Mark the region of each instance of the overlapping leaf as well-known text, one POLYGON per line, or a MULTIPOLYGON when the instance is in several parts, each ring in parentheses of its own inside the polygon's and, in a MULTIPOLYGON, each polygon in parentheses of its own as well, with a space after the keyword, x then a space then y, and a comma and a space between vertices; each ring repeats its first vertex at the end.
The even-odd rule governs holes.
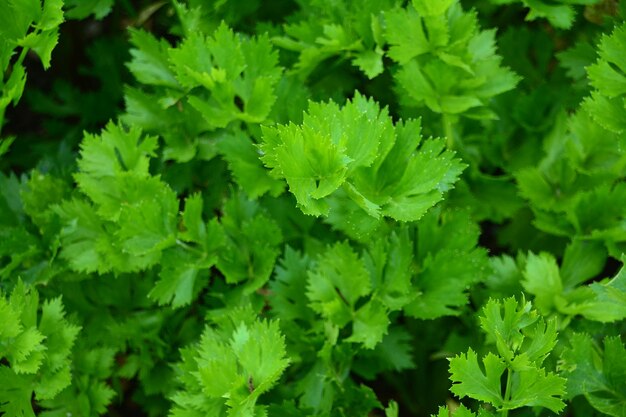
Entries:
POLYGON ((509 410, 527 406, 541 406, 558 413, 565 405, 562 398, 565 394, 565 379, 552 372, 547 372, 542 364, 556 343, 556 321, 552 319, 545 323, 531 307, 530 303, 519 303, 512 297, 501 302, 490 300, 485 307, 481 322, 481 326, 488 336, 488 340, 495 344, 498 354, 489 353, 482 359, 484 371, 480 367, 476 353, 472 350, 451 359, 450 364, 451 379, 453 383, 451 391, 460 397, 466 396, 490 403, 500 410, 509 410), (501 380, 505 372, 507 389, 503 390, 501 380))
POLYGON ((626 409, 626 398, 624 394, 626 390, 626 349, 619 337, 606 337, 603 342, 604 349, 600 349, 596 342, 586 333, 573 334, 570 341, 571 347, 563 354, 565 375, 567 379, 567 391, 569 399, 583 394, 593 407, 605 414, 616 417, 623 416, 626 409))
POLYGON ((216 416, 249 417, 265 415, 264 407, 256 404, 260 396, 271 389, 277 382, 289 363, 286 356, 284 339, 276 321, 266 322, 247 319, 240 321, 236 320, 232 322, 232 330, 228 327, 220 329, 206 328, 198 345, 183 350, 183 361, 180 365, 180 380, 184 388, 173 396, 174 406, 171 412, 172 416, 193 415, 200 413, 209 413, 216 416))
POLYGON ((60 298, 47 301, 39 306, 39 296, 36 290, 28 288, 20 279, 8 298, 0 292, 0 315, 3 319, 0 323, 0 359, 4 359, 4 363, 0 365, 0 411, 9 416, 34 416, 32 398, 38 401, 51 400, 71 383, 71 370, 70 353, 80 327, 69 323, 65 317, 65 312, 60 298))
POLYGON ((328 215, 334 199, 346 196, 350 202, 372 217, 388 216, 401 221, 417 220, 431 207, 438 202, 459 176, 463 168, 452 152, 444 149, 444 143, 436 138, 422 141, 419 121, 412 121, 394 126, 385 109, 381 110, 375 102, 357 93, 353 99, 340 108, 334 103, 312 103, 301 125, 281 125, 265 128, 261 148, 264 154, 261 159, 277 178, 285 178, 303 213, 315 215, 328 215))
POLYGON ((426 107, 433 112, 451 115, 463 114, 474 118, 490 118, 494 116, 488 105, 490 98, 514 88, 519 78, 508 69, 501 65, 501 58, 495 53, 495 31, 480 31, 475 13, 463 11, 458 1, 432 2, 417 0, 404 9, 396 8, 385 13, 386 25, 385 38, 390 46, 388 56, 400 65, 394 75, 398 88, 401 103, 410 107, 426 107))

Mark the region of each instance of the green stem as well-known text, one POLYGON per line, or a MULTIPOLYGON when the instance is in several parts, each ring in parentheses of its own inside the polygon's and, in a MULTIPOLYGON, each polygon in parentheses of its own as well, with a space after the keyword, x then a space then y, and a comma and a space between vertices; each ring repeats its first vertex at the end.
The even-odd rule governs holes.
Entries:
POLYGON ((202 258, 206 257, 206 252, 198 248, 188 244, 178 239, 175 240, 176 245, 177 245, 188 251, 193 252, 202 256, 202 258))
MULTIPOLYGON (((507 378, 505 390, 504 397, 505 402, 509 402, 511 394, 512 376, 512 372, 510 368, 507 368, 507 378)), ((508 415, 508 409, 506 409, 501 411, 501 417, 507 417, 508 415)))
POLYGON ((21 51, 20 55, 17 60, 15 64, 16 65, 22 65, 23 62, 26 56, 30 49, 29 47, 23 47, 21 51))
POLYGON ((448 149, 454 149, 455 145, 454 131, 451 118, 448 114, 444 113, 442 115, 442 123, 444 134, 445 135, 448 149))

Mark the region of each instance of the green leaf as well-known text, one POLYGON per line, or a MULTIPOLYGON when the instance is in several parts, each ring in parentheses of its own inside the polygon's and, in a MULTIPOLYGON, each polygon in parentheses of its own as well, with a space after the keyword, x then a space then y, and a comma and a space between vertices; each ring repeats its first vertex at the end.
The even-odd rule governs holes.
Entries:
POLYGON ((413 280, 414 286, 419 292, 413 301, 403 308, 408 315, 416 318, 431 319, 447 315, 459 315, 468 301, 467 287, 485 277, 489 267, 486 251, 477 247, 480 230, 465 211, 444 212, 435 209, 424 217, 418 225, 417 257, 420 267, 413 280), (445 236, 455 235, 455 239, 446 239, 445 236))
POLYGON ((18 336, 23 329, 20 323, 20 311, 16 310, 9 302, 6 298, 0 298, 0 312, 4 319, 0 325, 0 337, 3 339, 12 339, 18 336))
POLYGON ((302 254, 287 246, 285 250, 282 258, 276 266, 274 279, 270 283, 270 289, 272 293, 270 300, 271 308, 276 311, 277 315, 287 322, 298 319, 310 322, 314 320, 313 312, 308 306, 308 301, 306 293, 301 290, 306 287, 307 277, 307 272, 311 269, 312 265, 311 259, 307 256, 302 254))
POLYGON ((4 382, 0 387, 0 412, 8 416, 13 416, 36 417, 31 404, 32 391, 30 388, 30 378, 15 374, 12 370, 6 367, 0 367, 0 379, 4 382))
POLYGON ((620 133, 626 129, 626 109, 624 102, 626 91, 626 57, 624 50, 626 43, 626 25, 622 24, 614 29, 613 33, 603 36, 599 46, 599 57, 597 62, 587 68, 588 75, 591 85, 596 88, 591 97, 586 99, 584 107, 598 123, 609 130, 620 133))
POLYGON ((67 10, 66 14, 68 18, 81 20, 91 15, 96 19, 100 20, 110 13, 114 2, 114 0, 64 0, 67 10))
POLYGON ((370 277, 361 258, 354 252, 347 242, 336 244, 327 250, 317 261, 317 267, 308 273, 307 294, 312 309, 339 326, 345 326, 351 319, 356 303, 360 298, 369 294, 371 290, 370 277))
POLYGON ((80 186, 81 179, 88 175, 97 178, 113 177, 124 172, 129 172, 145 178, 148 174, 150 156, 154 156, 157 145, 157 137, 148 137, 142 138, 141 130, 135 127, 127 131, 120 125, 115 125, 110 121, 100 135, 85 134, 81 147, 79 166, 81 173, 77 175, 77 180, 80 186))
POLYGON ((383 56, 382 51, 377 50, 375 51, 367 50, 356 54, 355 58, 353 59, 352 63, 364 72, 369 79, 372 79, 379 75, 384 71, 383 62, 383 56))
POLYGON ((206 273, 211 267, 217 263, 219 250, 224 247, 225 239, 224 232, 220 224, 214 219, 207 223, 202 220, 203 199, 200 194, 195 194, 185 200, 185 208, 182 215, 185 231, 179 234, 180 239, 193 245, 187 245, 177 240, 177 246, 164 250, 161 262, 160 278, 148 295, 162 304, 171 303, 174 308, 190 304, 199 289, 196 280, 199 274, 206 273))
POLYGON ((462 403, 452 411, 448 406, 440 407, 437 415, 435 416, 433 413, 432 417, 493 417, 496 415, 491 412, 483 408, 482 407, 478 413, 473 413, 470 409, 466 408, 462 403))
POLYGON ((218 254, 217 268, 224 274, 227 283, 236 283, 245 282, 245 293, 251 293, 262 287, 268 281, 279 253, 278 246, 282 241, 282 233, 275 221, 266 215, 257 203, 249 200, 241 193, 232 197, 224 206, 224 215, 221 220, 226 234, 225 244, 218 254))
POLYGON ((273 195, 277 195, 283 192, 284 188, 284 183, 269 176, 269 171, 264 168, 262 163, 259 158, 260 154, 257 148, 250 138, 243 132, 238 131, 231 135, 226 135, 221 138, 218 143, 217 148, 227 162, 230 170, 235 178, 237 183, 246 193, 250 198, 254 199, 258 198, 266 193, 273 195))
POLYGON ((534 303, 539 309, 546 314, 554 308, 563 291, 563 287, 558 266, 555 259, 549 253, 541 253, 537 256, 531 252, 528 256, 525 269, 523 273, 524 277, 522 284, 528 293, 535 295, 534 303))
POLYGON ((184 388, 173 396, 174 406, 172 410, 173 415, 194 415, 197 411, 220 416, 253 416, 257 399, 273 387, 289 364, 286 354, 284 338, 279 329, 277 321, 268 322, 243 320, 230 316, 231 323, 216 329, 207 327, 203 333, 200 342, 196 345, 183 350, 179 378, 184 388))
POLYGON ((593 92, 590 97, 586 98, 583 104, 583 108, 587 111, 596 122, 604 128, 610 131, 620 134, 626 130, 626 111, 624 108, 624 98, 615 98, 611 99, 604 96, 597 92, 593 92))
POLYGON ((161 266, 160 279, 149 293, 149 297, 156 300, 162 305, 170 303, 175 308, 190 304, 194 297, 196 280, 201 269, 208 268, 216 262, 216 256, 199 265, 198 258, 181 248, 173 248, 164 252, 161 262, 161 266))
POLYGON ((392 232, 387 240, 378 240, 374 242, 365 259, 368 268, 373 279, 373 291, 383 304, 391 310, 398 310, 416 298, 411 281, 413 270, 413 255, 412 251, 413 243, 409 237, 409 229, 401 229, 398 233, 392 232))
POLYGON ((39 19, 36 25, 37 29, 44 31, 53 30, 62 24, 64 20, 62 7, 64 6, 64 0, 44 0, 41 14, 39 19))
POLYGON ((372 300, 357 310, 354 317, 353 332, 351 336, 346 340, 350 342, 362 343, 365 348, 372 349, 382 341, 385 334, 387 334, 387 330, 390 323, 386 307, 380 302, 376 300, 372 300))
POLYGON ((545 18, 553 25, 558 28, 569 28, 572 24, 574 20, 574 11, 572 7, 566 4, 552 5, 540 0, 523 0, 524 5, 530 9, 526 17, 527 20, 533 20, 539 18, 545 18))
POLYGON ((525 302, 519 303, 512 297, 505 299, 503 303, 496 300, 490 299, 485 306, 483 310, 483 314, 480 318, 481 326, 486 333, 489 341, 496 344, 500 355, 510 361, 521 346, 525 337, 522 331, 538 321, 538 316, 536 311, 532 310, 531 302, 525 302))
MULTIPOLYGON (((0 140, 0 157, 1 157, 8 152, 11 145, 15 139, 15 137, 9 137, 1 139, 0 140)), ((0 119, 0 125, 2 124, 0 119)))
POLYGON ((626 47, 626 26, 622 25, 617 27, 610 35, 603 36, 599 45, 599 57, 597 62, 586 69, 592 86, 601 94, 606 97, 611 98, 617 97, 626 94, 626 75, 623 74, 626 70, 626 53, 624 52, 626 47))
POLYGON ((16 373, 25 373, 29 374, 36 373, 44 359, 46 347, 43 343, 45 337, 37 328, 31 327, 21 332, 7 348, 6 356, 16 373))
POLYGON ((3 382, 0 386, 0 410, 10 416, 34 416, 32 397, 37 401, 53 399, 71 383, 70 353, 80 329, 67 321, 60 297, 43 303, 39 316, 39 297, 37 291, 28 287, 19 279, 8 299, 0 292, 0 312, 4 320, 0 327, 0 359, 8 359, 0 365, 0 377, 3 382))
POLYGON ((57 44, 59 35, 57 31, 46 31, 42 32, 32 32, 20 41, 19 45, 23 47, 32 49, 41 59, 44 69, 50 68, 51 55, 53 50, 57 44))
POLYGON ((169 50, 169 61, 178 81, 187 90, 201 86, 211 94, 206 95, 201 92, 188 98, 189 104, 197 110, 213 128, 225 127, 233 121, 240 120, 250 123, 260 123, 267 117, 276 98, 274 94, 275 85, 280 80, 281 70, 277 65, 278 61, 267 36, 248 39, 236 34, 222 23, 209 39, 197 32, 189 35, 178 47, 169 50))
POLYGON ((355 185, 359 188, 363 188, 363 194, 375 203, 381 199, 383 214, 401 221, 417 221, 433 206, 443 198, 444 193, 451 189, 465 167, 452 151, 445 149, 444 140, 429 139, 421 143, 421 123, 417 121, 409 121, 403 124, 396 125, 396 141, 380 164, 362 172, 355 180, 355 185))
POLYGON ((606 279, 599 282, 595 282, 586 287, 580 288, 577 292, 572 295, 572 301, 567 310, 570 315, 578 314, 582 315, 588 319, 606 323, 619 321, 626 318, 626 270, 623 266, 616 276, 610 279, 606 279))
POLYGON ((573 287, 589 279, 594 277, 601 272, 604 267, 607 257, 606 250, 600 242, 591 241, 575 240, 566 247, 561 268, 561 276, 564 287, 573 287))
POLYGON ((481 318, 481 326, 488 336, 487 341, 495 344, 499 355, 489 354, 483 359, 485 374, 479 367, 476 354, 470 349, 466 357, 462 355, 451 360, 450 369, 452 375, 451 380, 456 383, 450 390, 461 397, 466 396, 489 402, 500 410, 511 410, 526 406, 539 406, 547 408, 557 413, 566 406, 561 398, 565 395, 565 379, 543 368, 542 363, 554 348, 557 340, 557 321, 553 318, 545 323, 543 317, 539 317, 530 304, 523 301, 519 303, 512 297, 503 301, 489 300, 485 306, 481 318), (506 388, 503 393, 500 380, 506 369, 506 388))
POLYGON ((256 323, 250 328, 243 324, 238 327, 233 334, 230 342, 230 346, 238 360, 244 374, 248 375, 248 384, 253 386, 254 395, 257 396, 269 390, 276 382, 290 361, 285 358, 286 352, 283 338, 278 327, 278 321, 256 323))
POLYGON ((565 375, 567 379, 567 388, 568 398, 573 398, 579 395, 584 395, 592 406, 601 412, 615 417, 623 416, 626 409, 626 396, 622 393, 626 392, 626 368, 625 364, 626 350, 619 337, 605 337, 604 342, 604 350, 600 349, 588 334, 580 333, 571 335, 570 346, 563 354, 565 375))
POLYGON ((175 235, 178 210, 178 200, 174 192, 164 187, 150 199, 144 199, 140 205, 127 206, 120 211, 119 224, 120 230, 118 234, 123 250, 134 256, 143 256, 158 252, 175 244, 175 235))
POLYGON ((285 178, 291 192, 295 195, 302 210, 307 214, 319 215, 328 213, 327 203, 321 200, 337 190, 344 182, 349 174, 359 167, 371 166, 381 151, 384 155, 392 143, 392 124, 385 110, 381 111, 375 102, 358 94, 341 109, 333 102, 322 104, 311 103, 301 126, 291 125, 263 129, 262 159, 275 176, 285 178))
POLYGON ((491 353, 484 357, 483 362, 485 370, 480 369, 476 353, 470 348, 467 353, 456 356, 450 360, 450 364, 451 380, 453 384, 450 390, 455 394, 461 398, 466 396, 490 403, 499 408, 503 406, 505 402, 502 396, 501 385, 500 380, 506 368, 504 361, 495 355, 491 353))
POLYGON ((453 152, 444 149, 444 142, 440 140, 427 140, 419 147, 421 126, 419 122, 413 121, 393 126, 385 110, 380 111, 378 105, 358 94, 340 110, 334 103, 322 104, 311 104, 301 126, 291 125, 265 129, 261 149, 264 154, 262 159, 275 176, 285 178, 300 207, 305 214, 328 215, 330 207, 342 207, 332 199, 346 197, 372 217, 378 218, 381 214, 402 221, 417 220, 449 190, 464 167, 454 156, 453 152))
POLYGON ((504 409, 515 409, 524 406, 538 406, 547 408, 558 414, 565 407, 565 403, 560 398, 565 395, 565 386, 566 380, 552 373, 546 374, 544 369, 532 369, 518 372, 518 379, 514 378, 511 399, 505 403, 504 409))
POLYGON ((431 1, 425 0, 412 0, 412 3, 416 10, 423 16, 434 16, 441 15, 445 14, 452 4, 456 3, 456 0, 435 0, 431 1))
POLYGON ((138 81, 144 84, 167 87, 174 89, 180 88, 179 84, 169 67, 167 51, 169 44, 164 40, 159 41, 151 34, 142 30, 130 30, 131 40, 134 47, 130 50, 132 59, 127 65, 129 69, 138 81))
POLYGON ((413 348, 411 335, 397 328, 391 328, 388 333, 384 336, 382 343, 377 346, 376 351, 379 352, 379 357, 388 362, 392 370, 399 371, 412 368, 414 365, 414 361, 412 353, 413 348))
POLYGON ((502 59, 496 53, 494 31, 480 31, 476 14, 472 12, 463 12, 459 2, 450 0, 425 1, 415 0, 412 7, 386 12, 386 38, 390 45, 388 56, 400 65, 393 74, 401 106, 412 109, 426 106, 431 112, 452 115, 461 114, 478 118, 490 118, 489 103, 490 98, 513 89, 520 79, 501 63, 502 59))
POLYGON ((66 222, 60 233, 62 245, 61 257, 68 260, 73 270, 85 272, 97 272, 101 273, 108 272, 112 266, 107 260, 107 248, 112 245, 111 238, 106 234, 101 219, 97 216, 93 207, 87 203, 81 200, 74 199, 63 202, 56 210, 61 219, 66 222))
POLYGON ((405 64, 414 58, 430 51, 430 46, 422 24, 414 24, 414 22, 419 21, 419 14, 411 7, 406 9, 396 9, 385 13, 385 17, 387 24, 386 39, 390 46, 388 54, 391 59, 401 64, 405 64))

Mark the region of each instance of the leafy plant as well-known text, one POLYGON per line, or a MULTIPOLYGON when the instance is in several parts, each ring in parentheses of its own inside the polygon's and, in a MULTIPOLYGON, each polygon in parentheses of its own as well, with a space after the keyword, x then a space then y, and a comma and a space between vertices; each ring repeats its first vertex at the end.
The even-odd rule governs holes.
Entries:
POLYGON ((8 417, 111 416, 435 416, 439 417, 626 416, 626 273, 623 267, 626 238, 626 100, 626 7, 619 1, 414 0, 410 1, 282 0, 272 2, 108 0, 9 0, 0 5, 0 148, 0 412, 8 417))

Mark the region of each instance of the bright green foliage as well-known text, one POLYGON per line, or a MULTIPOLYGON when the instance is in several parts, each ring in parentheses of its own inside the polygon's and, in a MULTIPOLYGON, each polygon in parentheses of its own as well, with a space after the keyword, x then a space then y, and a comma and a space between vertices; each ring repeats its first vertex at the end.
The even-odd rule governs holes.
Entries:
POLYGON ((585 285, 579 285, 598 274, 606 256, 602 246, 591 242, 576 241, 567 247, 561 267, 551 254, 545 253, 535 254, 531 252, 528 256, 520 261, 520 266, 513 264, 508 271, 502 269, 494 272, 498 279, 504 279, 506 274, 516 273, 523 278, 520 282, 526 293, 534 296, 534 304, 541 313, 546 315, 557 313, 567 321, 578 314, 590 320, 607 323, 620 321, 626 318, 625 300, 626 296, 625 276, 623 267, 612 279, 606 279, 585 285))
POLYGON ((0 124, 9 138, 0 139, 0 415, 10 417, 193 416, 289 417, 422 416, 453 417, 626 416, 624 322, 626 315, 626 135, 626 3, 612 0, 275 0, 271 1, 203 0, 5 0, 0 6, 0 124))
MULTIPOLYGON (((64 225, 60 233, 64 246, 61 256, 68 260, 73 269, 80 272, 119 273, 142 270, 160 262, 160 279, 149 296, 163 304, 171 302, 176 307, 189 304, 200 288, 195 285, 198 274, 209 269, 218 262, 217 253, 226 243, 222 226, 215 220, 205 222, 202 217, 203 201, 198 195, 187 198, 181 217, 184 230, 177 230, 179 200, 168 185, 149 173, 149 164, 156 145, 156 137, 143 137, 138 129, 126 131, 120 126, 110 124, 100 136, 86 135, 82 144, 81 157, 78 162, 80 173, 75 175, 79 189, 89 198, 90 202, 77 198, 63 202, 57 211, 64 225)), ((236 261, 231 251, 232 245, 227 245, 218 260, 230 283, 230 268, 236 268, 241 258, 241 251, 236 261)), ((263 226, 257 222, 251 226, 257 234, 263 226)), ((257 260, 273 261, 266 256, 258 256, 257 260)), ((224 222, 228 229, 230 223, 228 215, 224 222)), ((281 236, 271 229, 271 236, 281 236)), ((267 269, 265 281, 270 275, 267 269)))
POLYGON ((64 20, 62 8, 64 0, 6 0, 0 6, 0 131, 3 127, 5 110, 11 103, 15 106, 22 96, 26 81, 26 73, 22 62, 30 49, 38 55, 45 69, 50 68, 51 53, 58 41, 58 27, 64 20), (12 56, 19 47, 20 55, 16 62, 12 62, 12 56))
POLYGON ((81 171, 75 176, 79 189, 89 198, 89 202, 76 197, 61 204, 57 212, 64 223, 61 236, 64 247, 61 255, 71 263, 73 269, 83 272, 123 272, 140 270, 155 264, 160 258, 162 250, 175 244, 175 238, 178 203, 176 196, 167 185, 148 172, 150 158, 156 145, 156 137, 142 138, 139 129, 124 130, 121 126, 109 124, 101 136, 85 135, 78 164, 81 171))
MULTIPOLYGON (((131 41, 134 47, 131 51, 132 59, 128 66, 133 75, 145 86, 145 90, 128 89, 125 97, 126 109, 125 121, 148 131, 157 131, 167 144, 166 153, 169 158, 185 163, 197 155, 204 159, 210 159, 215 153, 206 153, 211 144, 206 133, 236 123, 259 123, 265 120, 269 113, 276 97, 274 92, 282 72, 277 66, 277 57, 266 35, 255 39, 244 38, 222 24, 209 36, 194 30, 174 49, 164 40, 159 41, 150 34, 140 30, 133 31, 131 41)), ((236 166, 239 162, 231 152, 232 158, 230 162, 236 166)))
POLYGON ((392 235, 389 241, 373 247, 370 253, 363 258, 358 256, 347 243, 339 243, 325 251, 317 261, 317 266, 311 269, 308 275, 306 295, 311 309, 319 314, 332 325, 342 328, 352 321, 352 335, 345 340, 349 342, 359 343, 371 350, 382 341, 390 323, 388 316, 389 312, 400 309, 413 299, 410 279, 410 271, 411 253, 405 250, 410 243, 407 233, 403 233, 400 237, 392 235), (389 259, 385 259, 384 246, 388 249, 389 259))
POLYGON ((538 255, 530 253, 526 262, 526 267, 524 273, 524 280, 522 284, 527 292, 535 295, 534 305, 541 311, 547 312, 555 305, 560 303, 559 297, 562 295, 563 289, 558 267, 555 260, 550 255, 545 253, 538 255))
POLYGON ((203 201, 201 196, 197 194, 185 199, 185 206, 182 216, 185 231, 179 234, 177 246, 166 249, 163 253, 160 278, 149 295, 161 304, 172 302, 172 306, 177 307, 188 304, 193 300, 197 288, 196 281, 200 273, 205 272, 217 263, 217 254, 224 244, 224 233, 219 223, 215 220, 205 223, 202 218, 203 201))
POLYGON ((480 410, 477 414, 473 412, 461 404, 459 407, 451 411, 448 406, 440 407, 437 416, 433 415, 432 417, 487 417, 494 416, 494 414, 484 408, 480 410))
MULTIPOLYGON (((267 38, 263 37, 245 42, 240 42, 235 34, 223 24, 216 31, 211 38, 205 38, 201 35, 190 34, 177 48, 168 50, 172 70, 184 91, 188 92, 196 88, 206 89, 210 94, 189 97, 189 104, 201 113, 211 127, 224 127, 236 119, 256 123, 263 121, 269 112, 273 103, 273 90, 281 71, 276 67, 277 59, 267 38), (246 64, 254 62, 254 66, 246 64), (239 106, 237 100, 242 101, 239 106)), ((136 75, 141 74, 141 68, 130 67, 136 75)))
POLYGON ((625 415, 626 411, 626 348, 619 337, 606 337, 603 342, 604 349, 599 348, 596 342, 587 334, 576 333, 572 335, 570 339, 571 347, 566 350, 563 356, 564 362, 563 366, 564 374, 568 379, 567 386, 567 392, 569 399, 583 394, 591 405, 598 410, 607 415, 618 417, 625 415))
POLYGON ((467 396, 491 404, 499 410, 511 410, 526 406, 538 406, 548 408, 556 413, 563 409, 565 405, 561 398, 565 395, 565 386, 566 380, 545 369, 542 364, 556 344, 557 336, 555 319, 551 319, 546 322, 531 308, 531 303, 523 301, 519 303, 512 297, 501 302, 490 299, 485 306, 481 318, 481 327, 487 335, 487 341, 496 345, 497 354, 489 353, 482 358, 484 372, 479 365, 477 354, 470 348, 466 354, 462 354, 451 359, 450 364, 451 379, 453 383, 451 391, 461 398, 467 396), (502 390, 501 379, 506 371, 506 389, 502 390))
MULTIPOLYGON (((0 32, 2 36, 2 42, 0 52, 0 67, 3 71, 7 69, 10 58, 14 48, 19 47, 31 49, 39 56, 45 69, 50 66, 51 53, 58 40, 58 27, 64 21, 62 8, 63 0, 31 0, 23 1, 7 0, 0 8, 0 32)), ((23 68, 20 61, 17 66, 21 69, 23 75, 23 68)))
POLYGON ((173 395, 174 406, 171 412, 171 416, 202 416, 208 414, 214 416, 250 417, 267 415, 264 406, 256 404, 260 396, 271 389, 275 385, 289 363, 286 357, 284 338, 280 332, 277 321, 260 321, 251 319, 252 315, 241 312, 223 320, 222 326, 216 328, 206 327, 197 345, 183 350, 179 379, 185 389, 173 395))
POLYGON ((313 0, 300 3, 304 6, 299 12, 301 19, 284 27, 285 35, 273 38, 274 43, 283 48, 298 53, 298 60, 293 70, 303 78, 308 77, 326 60, 338 57, 347 59, 370 79, 375 77, 383 72, 382 28, 381 11, 392 7, 399 2, 392 0, 369 0, 360 2, 357 8, 347 0, 335 1, 331 3, 313 0))
POLYGON ((71 370, 70 353, 80 328, 68 322, 65 318, 64 308, 59 298, 39 304, 39 296, 36 290, 28 288, 22 281, 18 282, 9 296, 0 293, 0 358, 6 362, 0 365, 0 411, 7 416, 34 416, 32 398, 39 402, 53 399, 71 383, 71 370))
POLYGON ((114 350, 100 347, 96 348, 79 345, 75 347, 71 362, 76 365, 73 374, 72 385, 61 392, 54 398, 40 402, 48 410, 41 414, 47 416, 66 415, 70 413, 74 415, 95 416, 105 413, 108 406, 115 395, 115 391, 103 381, 111 377, 114 361, 114 350))
POLYGON ((611 132, 622 133, 626 128, 626 77, 625 73, 626 67, 626 25, 621 25, 615 29, 611 35, 604 35, 599 45, 599 60, 587 69, 591 85, 595 88, 590 98, 587 99, 584 107, 599 124, 611 132))
MULTIPOLYGON (((425 0, 415 0, 406 9, 394 9, 385 13, 386 27, 385 37, 389 47, 388 56, 400 65, 394 75, 402 104, 409 107, 426 107, 433 112, 449 115, 462 114, 469 117, 484 118, 495 117, 486 105, 491 98, 515 87, 519 78, 508 69, 501 66, 501 58, 495 52, 495 31, 479 31, 476 13, 463 11, 458 1, 445 1, 429 2, 425 0)), ((446 129, 446 135, 452 134, 446 129)))
POLYGON ((332 199, 346 195, 348 201, 342 200, 343 204, 356 205, 370 216, 376 218, 386 216, 403 221, 417 220, 431 207, 443 197, 443 193, 451 188, 463 168, 452 152, 444 149, 444 144, 441 140, 431 139, 422 142, 419 122, 412 121, 394 126, 385 109, 381 110, 375 102, 358 94, 341 109, 334 103, 311 104, 301 125, 282 125, 264 129, 262 149, 264 163, 271 169, 274 176, 285 179, 303 212, 312 215, 328 215, 333 204, 332 199))
POLYGON ((336 245, 328 250, 318 262, 319 266, 310 274, 308 283, 307 296, 310 300, 312 309, 339 326, 344 326, 353 316, 356 303, 359 299, 371 292, 370 281, 365 265, 346 243, 336 245))

